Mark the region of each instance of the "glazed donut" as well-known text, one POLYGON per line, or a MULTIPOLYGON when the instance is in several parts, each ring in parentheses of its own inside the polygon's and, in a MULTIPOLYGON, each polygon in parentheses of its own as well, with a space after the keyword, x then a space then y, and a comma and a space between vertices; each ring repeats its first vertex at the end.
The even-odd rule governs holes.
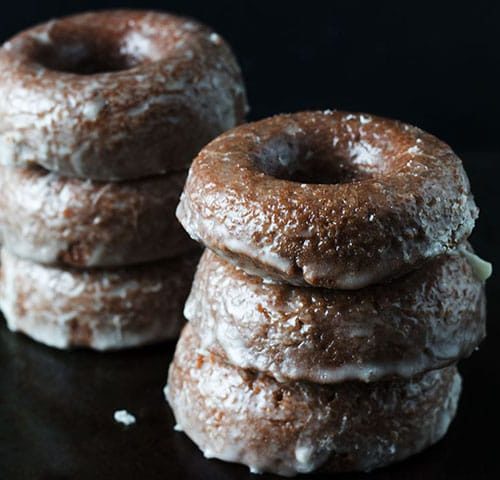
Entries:
POLYGON ((187 236, 175 218, 175 210, 186 176, 184 172, 117 183, 106 183, 63 177, 38 167, 16 168, 0 166, 0 229, 5 247, 20 257, 46 264, 61 264, 78 267, 119 266, 172 257, 186 252, 196 246, 187 236))
POLYGON ((455 413, 460 390, 461 381, 455 367, 432 371, 414 379, 366 384, 354 382, 325 386, 304 382, 280 383, 268 376, 231 366, 212 353, 204 353, 193 328, 188 324, 183 330, 169 374, 166 396, 174 412, 178 426, 195 442, 208 458, 216 458, 248 465, 252 472, 270 472, 286 476, 316 470, 331 472, 358 470, 368 471, 403 459, 422 450, 440 439, 445 433, 455 413))
POLYGON ((177 212, 178 218, 191 236, 250 273, 286 283, 341 289, 357 289, 401 275, 418 267, 425 261, 454 248, 468 237, 478 214, 461 161, 446 144, 417 128, 392 120, 361 114, 325 111, 280 115, 238 127, 220 136, 203 149, 193 162, 177 212))
POLYGON ((334 383, 352 380, 371 382, 390 377, 409 378, 422 372, 447 366, 472 353, 485 335, 485 307, 484 284, 477 278, 464 252, 456 251, 433 260, 422 268, 407 275, 390 285, 378 285, 355 291, 328 290, 265 283, 261 278, 248 275, 206 249, 200 261, 184 314, 200 334, 202 347, 215 352, 233 365, 269 374, 280 381, 303 380, 319 383, 334 383))
POLYGON ((127 348, 174 338, 178 335, 184 321, 180 312, 189 290, 198 255, 190 253, 176 259, 119 269, 87 271, 49 267, 21 259, 2 249, 2 266, 0 276, 0 306, 10 330, 22 332, 41 343, 57 348, 88 347, 99 350, 127 348))
POLYGON ((245 93, 238 64, 226 43, 210 29, 190 19, 154 12, 125 10, 86 13, 51 21, 20 33, 4 44, 0 51, 0 161, 4 164, 19 166, 36 163, 61 174, 107 181, 129 179, 180 170, 187 167, 199 149, 218 134, 242 121, 246 108, 245 93))

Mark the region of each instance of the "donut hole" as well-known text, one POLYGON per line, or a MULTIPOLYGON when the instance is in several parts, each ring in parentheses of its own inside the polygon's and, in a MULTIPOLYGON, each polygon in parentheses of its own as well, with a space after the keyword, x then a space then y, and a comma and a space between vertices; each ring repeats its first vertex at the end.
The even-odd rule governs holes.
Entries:
POLYGON ((362 144, 333 146, 332 142, 317 142, 312 139, 308 141, 299 141, 284 138, 271 141, 260 151, 254 162, 257 168, 265 174, 278 179, 304 184, 336 184, 351 183, 377 177, 385 173, 386 163, 376 150, 362 144))
MULTIPOLYGON (((51 70, 80 75, 90 75, 128 70, 144 63, 147 59, 144 54, 144 48, 130 48, 129 36, 123 35, 111 35, 101 31, 94 31, 90 29, 71 31, 64 29, 51 28, 50 41, 37 42, 33 54, 34 61, 51 70)), ((140 42, 136 41, 137 45, 141 46, 140 42)))

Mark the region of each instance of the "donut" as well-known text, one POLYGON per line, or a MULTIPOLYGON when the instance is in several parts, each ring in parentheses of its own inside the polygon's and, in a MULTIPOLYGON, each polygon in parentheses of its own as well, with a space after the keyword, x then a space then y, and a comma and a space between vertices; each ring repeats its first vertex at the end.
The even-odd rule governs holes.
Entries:
POLYGON ((87 347, 98 350, 118 349, 142 345, 174 338, 178 335, 184 322, 181 311, 189 290, 198 255, 189 253, 175 259, 126 268, 86 270, 54 268, 18 258, 3 247, 1 256, 2 264, 0 275, 0 306, 10 330, 21 332, 42 343, 56 348, 87 347))
POLYGON ((256 274, 272 281, 339 289, 357 289, 400 276, 422 265, 428 260, 454 248, 468 237, 478 214, 461 161, 445 143, 415 127, 380 117, 334 111, 317 111, 280 115, 237 127, 221 135, 202 150, 193 162, 177 212, 178 218, 191 236, 251 274, 256 274))
POLYGON ((461 379, 454 366, 429 372, 413 379, 371 383, 349 382, 332 385, 321 385, 304 382, 279 383, 271 377, 232 366, 213 353, 203 351, 195 330, 189 323, 183 331, 170 370, 165 394, 177 420, 177 430, 182 430, 194 441, 207 457, 245 464, 254 472, 269 472, 287 476, 314 471, 333 472, 357 470, 368 471, 403 459, 422 450, 440 439, 445 433, 455 413, 460 392, 461 379))
POLYGON ((207 27, 189 19, 161 13, 129 10, 115 10, 80 14, 51 21, 19 33, 0 48, 0 159, 3 164, 21 166, 35 163, 63 175, 110 181, 128 179, 182 170, 187 167, 200 148, 217 135, 242 121, 247 107, 240 69, 230 49, 220 36, 207 27))
POLYGON ((170 258, 196 248, 196 243, 192 242, 175 219, 175 209, 187 174, 181 172, 118 183, 106 183, 59 176, 40 167, 15 168, 0 166, 0 229, 5 247, 20 257, 46 264, 58 264, 76 267, 103 267, 129 265, 164 258, 170 258))
POLYGON ((184 314, 200 335, 202 348, 209 348, 235 366, 267 373, 280 381, 300 380, 318 383, 334 383, 352 380, 371 382, 392 377, 409 378, 425 371, 450 365, 471 354, 485 336, 485 306, 484 283, 476 276, 466 254, 459 250, 432 260, 426 266, 405 276, 389 285, 378 285, 355 291, 335 290, 265 283, 261 278, 249 275, 206 249, 200 261, 184 314))

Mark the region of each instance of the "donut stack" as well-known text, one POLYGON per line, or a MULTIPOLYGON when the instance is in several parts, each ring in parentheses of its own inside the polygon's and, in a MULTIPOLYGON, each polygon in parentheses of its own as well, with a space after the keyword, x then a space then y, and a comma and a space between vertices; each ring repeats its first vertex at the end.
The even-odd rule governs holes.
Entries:
POLYGON ((136 346, 177 336, 182 323, 181 312, 199 254, 175 219, 175 210, 191 159, 208 140, 242 121, 247 106, 239 68, 227 44, 210 29, 191 20, 166 14, 127 10, 83 14, 52 21, 18 34, 0 48, 0 223, 3 242, 0 305, 10 329, 20 331, 45 344, 61 348, 84 346, 102 350, 136 346))
POLYGON ((165 392, 179 425, 207 456, 244 464, 252 471, 290 475, 318 470, 329 472, 375 469, 415 454, 443 437, 455 413, 462 383, 454 364, 471 353, 485 336, 484 282, 491 266, 475 256, 467 242, 478 214, 461 161, 446 144, 415 127, 375 116, 326 111, 282 115, 238 127, 216 139, 203 149, 192 164, 176 215, 190 235, 208 247, 201 259, 184 312, 189 321, 180 337, 165 392))

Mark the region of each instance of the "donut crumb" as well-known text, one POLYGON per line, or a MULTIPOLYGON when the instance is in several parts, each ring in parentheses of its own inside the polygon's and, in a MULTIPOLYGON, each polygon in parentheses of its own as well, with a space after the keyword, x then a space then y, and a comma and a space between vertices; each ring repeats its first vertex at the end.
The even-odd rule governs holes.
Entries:
POLYGON ((126 426, 129 426, 136 423, 136 419, 135 416, 130 413, 126 410, 122 409, 124 410, 118 410, 114 412, 114 419, 117 423, 121 423, 126 426))

